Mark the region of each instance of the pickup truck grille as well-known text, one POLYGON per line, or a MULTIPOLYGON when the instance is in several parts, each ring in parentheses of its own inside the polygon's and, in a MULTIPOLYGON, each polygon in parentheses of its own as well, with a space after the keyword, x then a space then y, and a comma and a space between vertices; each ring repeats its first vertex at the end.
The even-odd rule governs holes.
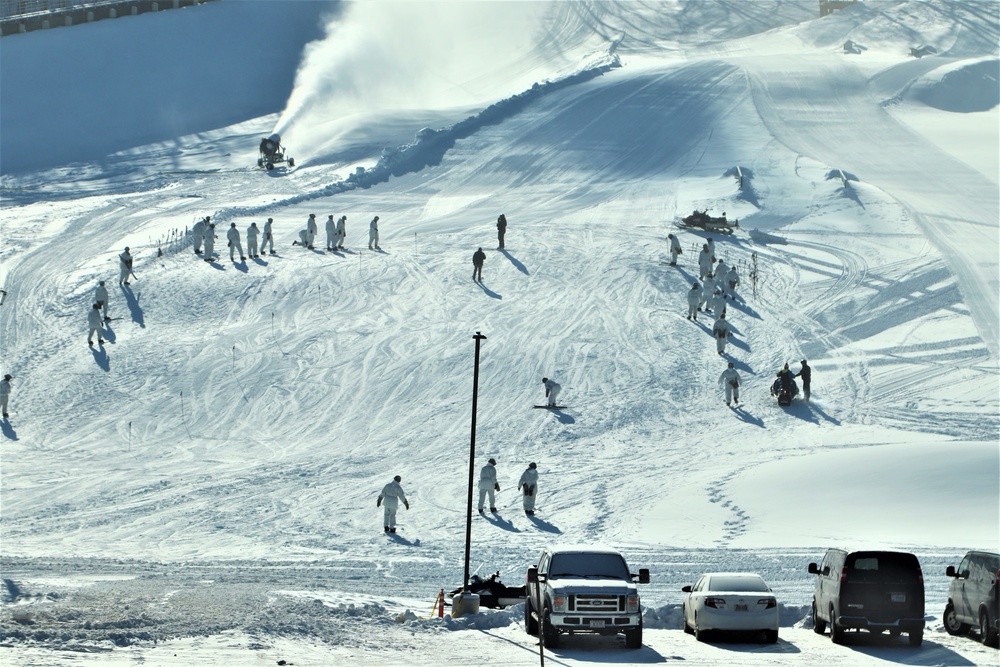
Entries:
POLYGON ((569 606, 569 610, 575 612, 589 612, 600 613, 625 612, 625 601, 623 596, 611 595, 570 595, 569 606))

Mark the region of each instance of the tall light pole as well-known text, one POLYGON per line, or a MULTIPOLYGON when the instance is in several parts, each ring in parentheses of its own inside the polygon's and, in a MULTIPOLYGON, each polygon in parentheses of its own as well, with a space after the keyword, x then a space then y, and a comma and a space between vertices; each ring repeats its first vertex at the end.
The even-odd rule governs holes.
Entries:
POLYGON ((470 565, 470 554, 474 479, 475 465, 476 423, 480 351, 480 342, 487 337, 478 332, 474 336, 475 346, 474 381, 473 386, 471 432, 468 489, 467 516, 465 547, 464 577, 463 582, 464 592, 469 593, 470 565))

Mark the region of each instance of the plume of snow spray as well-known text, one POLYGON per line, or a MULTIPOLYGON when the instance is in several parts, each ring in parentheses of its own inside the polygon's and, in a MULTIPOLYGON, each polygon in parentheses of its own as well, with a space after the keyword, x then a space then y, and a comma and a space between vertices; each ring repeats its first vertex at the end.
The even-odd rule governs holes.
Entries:
POLYGON ((419 2, 350 2, 327 23, 325 38, 307 46, 290 99, 274 130, 283 136, 283 143, 294 144, 299 163, 313 156, 375 112, 388 112, 411 109, 421 111, 476 107, 531 86, 538 74, 538 59, 525 57, 536 45, 545 14, 553 6, 549 3, 525 2, 479 2, 463 1, 419 2))

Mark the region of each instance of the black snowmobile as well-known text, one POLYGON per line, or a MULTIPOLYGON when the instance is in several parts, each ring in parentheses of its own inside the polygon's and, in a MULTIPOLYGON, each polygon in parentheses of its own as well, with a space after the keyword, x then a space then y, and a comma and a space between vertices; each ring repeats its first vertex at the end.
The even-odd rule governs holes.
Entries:
MULTIPOLYGON (((524 601, 526 597, 526 586, 508 587, 500 581, 500 572, 498 571, 484 580, 475 574, 470 579, 468 592, 480 595, 480 606, 495 609, 516 605, 524 601)), ((463 586, 449 592, 448 597, 452 598, 463 591, 463 586)))
POLYGON ((794 379, 789 379, 787 387, 783 386, 782 378, 778 376, 772 385, 770 391, 771 395, 776 397, 779 405, 785 407, 790 406, 793 398, 798 395, 799 390, 794 379))
POLYGON ((681 227, 704 229, 705 231, 732 234, 735 229, 739 227, 739 220, 728 221, 725 213, 720 217, 713 217, 708 214, 708 208, 703 211, 695 210, 692 214, 685 217, 677 224, 681 227))

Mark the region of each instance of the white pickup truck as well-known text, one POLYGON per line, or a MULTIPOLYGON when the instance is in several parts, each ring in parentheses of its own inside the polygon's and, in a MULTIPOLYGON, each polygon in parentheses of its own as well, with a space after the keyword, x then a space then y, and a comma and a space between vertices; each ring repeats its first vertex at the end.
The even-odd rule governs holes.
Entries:
POLYGON ((638 574, 632 574, 623 556, 613 549, 589 546, 575 547, 549 547, 544 550, 537 565, 529 568, 527 575, 527 598, 525 604, 525 623, 527 634, 538 635, 541 623, 543 644, 548 647, 557 647, 561 634, 594 633, 607 635, 624 634, 626 647, 636 649, 642 646, 642 616, 636 583, 649 583, 648 569, 640 569, 638 574))

